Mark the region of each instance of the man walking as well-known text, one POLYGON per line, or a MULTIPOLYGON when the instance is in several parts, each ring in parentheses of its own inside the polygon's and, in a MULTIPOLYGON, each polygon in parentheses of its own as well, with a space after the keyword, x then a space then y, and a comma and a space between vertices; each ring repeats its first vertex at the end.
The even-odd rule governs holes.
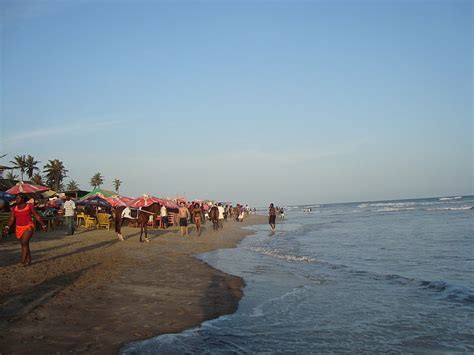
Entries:
POLYGON ((73 235, 75 231, 75 213, 76 207, 74 202, 72 201, 70 196, 67 196, 64 205, 64 213, 67 230, 67 235, 73 235))
POLYGON ((189 210, 184 201, 179 202, 179 206, 180 204, 178 216, 179 214, 179 223, 181 231, 181 235, 183 236, 188 234, 188 221, 190 214, 189 210))

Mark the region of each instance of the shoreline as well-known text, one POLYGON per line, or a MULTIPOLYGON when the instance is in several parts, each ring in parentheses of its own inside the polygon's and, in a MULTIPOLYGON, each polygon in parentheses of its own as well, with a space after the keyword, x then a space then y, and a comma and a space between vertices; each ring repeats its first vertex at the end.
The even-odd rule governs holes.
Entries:
POLYGON ((189 227, 190 235, 182 237, 176 227, 167 230, 149 229, 150 243, 139 243, 139 230, 132 228, 124 228, 125 242, 118 242, 114 231, 79 229, 74 236, 65 236, 65 229, 45 233, 36 231, 31 243, 33 265, 24 269, 19 263, 20 244, 12 234, 0 243, 0 285, 0 354, 32 352, 38 353, 89 353, 116 354, 124 344, 168 333, 175 333, 198 326, 202 322, 235 312, 242 297, 245 284, 241 278, 226 274, 197 259, 194 255, 225 248, 234 248, 245 237, 254 233, 240 227, 265 223, 265 216, 251 215, 242 223, 231 221, 225 222, 223 230, 212 232, 212 224, 207 222, 200 237, 196 235, 193 224, 189 227))

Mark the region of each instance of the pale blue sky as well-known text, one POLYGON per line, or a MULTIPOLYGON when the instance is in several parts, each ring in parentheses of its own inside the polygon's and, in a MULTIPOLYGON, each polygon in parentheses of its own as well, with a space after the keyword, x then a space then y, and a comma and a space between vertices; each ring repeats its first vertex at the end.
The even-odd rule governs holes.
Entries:
POLYGON ((93 174, 100 171, 105 178, 104 188, 111 188, 114 177, 123 181, 122 193, 132 196, 147 193, 165 197, 185 194, 189 198, 212 198, 256 205, 337 202, 473 194, 473 115, 472 30, 473 10, 471 1, 257 1, 108 1, 104 0, 54 1, 1 0, 1 99, 0 152, 9 154, 0 163, 5 164, 17 154, 32 154, 37 160, 62 159, 70 175, 86 190, 93 174))

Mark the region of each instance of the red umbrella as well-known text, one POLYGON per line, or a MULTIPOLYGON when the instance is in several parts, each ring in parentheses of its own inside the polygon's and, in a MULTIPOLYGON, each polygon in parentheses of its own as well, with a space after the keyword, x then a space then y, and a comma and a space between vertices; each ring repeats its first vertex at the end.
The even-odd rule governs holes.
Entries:
POLYGON ((127 206, 129 202, 133 200, 133 199, 125 197, 113 196, 115 197, 104 197, 104 199, 108 202, 114 207, 123 207, 127 206))
POLYGON ((147 207, 153 204, 153 203, 157 203, 160 204, 160 200, 159 199, 152 196, 146 195, 142 195, 142 196, 135 199, 129 202, 129 206, 132 207, 136 208, 143 207, 147 207))
POLYGON ((6 191, 6 193, 12 194, 15 195, 24 193, 27 194, 44 192, 49 190, 49 188, 41 185, 35 185, 22 182, 18 182, 16 185, 6 191))
POLYGON ((120 200, 127 204, 127 205, 132 201, 135 199, 129 197, 123 196, 119 196, 120 200))
POLYGON ((167 208, 174 209, 178 209, 179 207, 176 202, 175 202, 171 200, 159 198, 154 198, 160 202, 157 202, 161 205, 163 205, 167 208))

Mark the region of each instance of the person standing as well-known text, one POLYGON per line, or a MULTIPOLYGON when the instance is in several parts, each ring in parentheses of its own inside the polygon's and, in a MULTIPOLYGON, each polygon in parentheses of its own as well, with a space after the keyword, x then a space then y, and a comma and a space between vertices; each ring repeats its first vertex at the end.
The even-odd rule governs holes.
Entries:
POLYGON ((26 196, 22 195, 16 195, 16 205, 11 211, 9 220, 3 231, 3 236, 7 235, 14 222, 17 226, 15 231, 16 237, 21 243, 21 260, 24 267, 31 265, 31 254, 29 246, 29 241, 35 230, 35 225, 32 219, 32 216, 39 222, 43 230, 46 231, 46 226, 36 211, 32 204, 25 203, 27 202, 26 196))
POLYGON ((70 196, 67 196, 63 206, 64 210, 64 214, 66 223, 67 231, 67 235, 73 235, 75 231, 75 213, 76 207, 74 202, 72 201, 70 196))
POLYGON ((223 227, 224 217, 225 210, 223 206, 222 207, 222 203, 218 203, 218 224, 220 229, 224 228, 223 227))
POLYGON ((271 203, 269 207, 269 223, 271 227, 273 233, 275 231, 276 225, 275 227, 276 221, 276 210, 273 203, 271 203))
POLYGON ((192 211, 193 216, 195 225, 196 225, 196 229, 199 237, 201 233, 202 210, 199 204, 199 203, 196 202, 192 211))
POLYGON ((182 236, 187 235, 188 233, 187 229, 189 216, 190 216, 189 210, 186 205, 184 201, 182 201, 181 200, 178 214, 179 216, 179 223, 181 231, 182 236))
POLYGON ((167 227, 168 229, 168 214, 166 206, 162 205, 160 209, 160 215, 162 223, 162 228, 166 229, 167 227))

